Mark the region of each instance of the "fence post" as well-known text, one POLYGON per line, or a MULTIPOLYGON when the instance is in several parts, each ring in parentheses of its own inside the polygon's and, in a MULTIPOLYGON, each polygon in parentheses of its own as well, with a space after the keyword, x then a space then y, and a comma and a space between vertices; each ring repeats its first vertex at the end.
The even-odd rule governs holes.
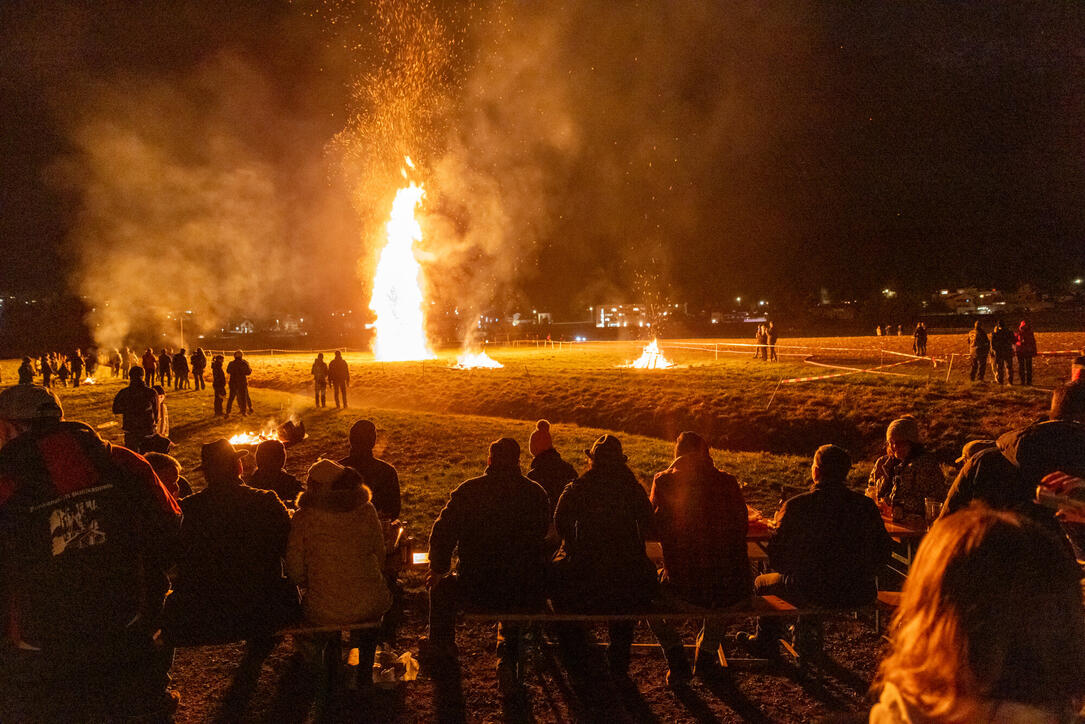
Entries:
POLYGON ((957 353, 951 353, 948 365, 947 366, 946 383, 950 382, 950 375, 952 370, 953 364, 956 354, 957 353))

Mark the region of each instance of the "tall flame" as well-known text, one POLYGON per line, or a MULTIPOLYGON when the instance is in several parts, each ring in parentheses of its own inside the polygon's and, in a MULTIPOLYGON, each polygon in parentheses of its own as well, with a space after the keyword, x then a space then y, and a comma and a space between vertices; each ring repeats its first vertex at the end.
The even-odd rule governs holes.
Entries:
POLYGON ((397 192, 386 228, 387 243, 380 255, 374 279, 370 309, 376 312, 374 354, 376 359, 386 361, 419 360, 433 357, 425 337, 421 267, 414 255, 413 244, 422 239, 421 227, 413 213, 425 195, 422 187, 412 182, 397 192))
POLYGON ((673 363, 666 358, 658 347, 658 340, 654 340, 645 347, 640 358, 628 365, 629 367, 643 369, 665 369, 673 366, 673 363))

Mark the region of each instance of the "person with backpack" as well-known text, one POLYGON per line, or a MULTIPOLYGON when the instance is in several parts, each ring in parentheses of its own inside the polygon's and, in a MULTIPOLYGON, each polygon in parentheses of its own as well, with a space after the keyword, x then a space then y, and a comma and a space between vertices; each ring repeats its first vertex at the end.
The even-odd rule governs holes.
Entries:
POLYGON ((168 689, 169 658, 154 640, 180 525, 180 509, 145 460, 128 449, 104 442, 89 425, 64 419, 60 402, 50 390, 32 385, 18 385, 0 392, 0 614, 5 622, 0 637, 15 655, 1 657, 7 693, 0 702, 0 721, 169 720, 180 698, 168 689))

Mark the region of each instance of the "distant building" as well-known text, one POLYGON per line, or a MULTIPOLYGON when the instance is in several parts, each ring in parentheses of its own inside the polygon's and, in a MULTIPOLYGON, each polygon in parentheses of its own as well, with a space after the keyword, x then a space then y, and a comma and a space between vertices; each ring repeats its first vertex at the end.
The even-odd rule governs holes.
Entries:
POLYGON ((600 328, 613 327, 623 328, 630 327, 650 327, 655 323, 660 323, 669 317, 680 313, 684 313, 685 305, 677 304, 650 305, 630 303, 631 304, 614 304, 598 306, 593 308, 593 318, 595 326, 600 328))
POLYGON ((935 300, 943 304, 954 313, 964 315, 986 315, 999 314, 1007 310, 1007 303, 1002 293, 994 289, 983 290, 973 287, 953 290, 940 290, 935 296, 935 300))

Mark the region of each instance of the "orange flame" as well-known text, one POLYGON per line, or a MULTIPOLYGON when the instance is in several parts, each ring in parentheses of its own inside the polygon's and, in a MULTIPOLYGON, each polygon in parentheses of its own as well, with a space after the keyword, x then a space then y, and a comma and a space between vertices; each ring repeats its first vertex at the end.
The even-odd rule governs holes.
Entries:
POLYGON ((476 353, 465 352, 458 357, 453 369, 464 369, 487 368, 494 369, 503 368, 503 365, 492 358, 484 351, 476 353))
MULTIPOLYGON (((408 186, 397 192, 386 228, 388 242, 381 253, 375 273, 370 309, 376 312, 374 354, 376 359, 384 361, 398 361, 433 358, 426 339, 424 327, 422 280, 422 269, 414 254, 413 244, 422 240, 421 226, 415 217, 415 210, 424 197, 424 189, 411 181, 408 186)), ((408 157, 405 162, 413 169, 413 164, 408 157)))
POLYGON ((641 357, 627 366, 632 368, 645 369, 663 369, 673 367, 673 363, 666 358, 660 350, 658 344, 658 340, 654 340, 643 349, 641 357))

